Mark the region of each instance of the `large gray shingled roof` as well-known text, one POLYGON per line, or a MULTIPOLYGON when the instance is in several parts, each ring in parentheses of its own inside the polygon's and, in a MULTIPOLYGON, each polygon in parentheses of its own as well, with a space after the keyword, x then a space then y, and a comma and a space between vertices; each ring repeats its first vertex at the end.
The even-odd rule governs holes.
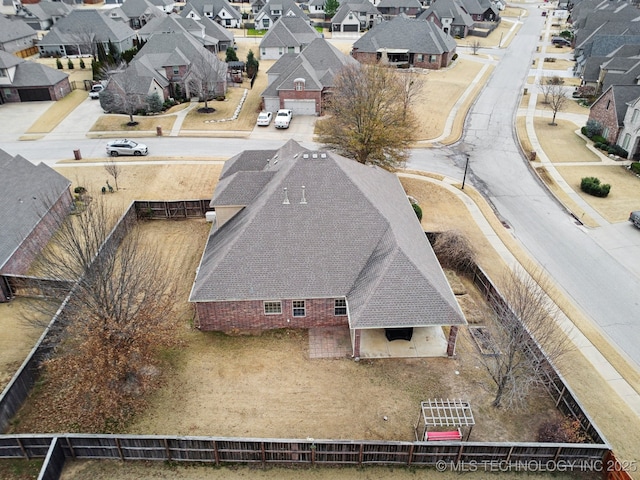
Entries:
POLYGON ((413 53, 440 54, 455 50, 456 46, 455 40, 441 30, 431 22, 409 18, 402 14, 390 20, 375 26, 353 44, 353 49, 362 52, 376 52, 382 48, 406 49, 413 53))
POLYGON ((351 328, 414 327, 432 325, 457 325, 466 323, 449 285, 397 177, 377 167, 366 166, 327 151, 309 151, 292 140, 275 153, 267 152, 261 156, 251 151, 248 161, 242 153, 227 162, 229 172, 216 189, 213 204, 218 198, 228 205, 244 205, 247 197, 242 188, 253 174, 262 188, 239 213, 210 234, 190 297, 191 302, 212 302, 301 298, 347 298, 351 328), (244 166, 249 170, 233 168, 237 164, 244 166))
POLYGON ((42 219, 52 205, 69 187, 71 182, 61 175, 43 163, 35 165, 19 155, 15 157, 0 149, 0 169, 3 173, 0 177, 0 270, 13 255, 24 240, 42 219))

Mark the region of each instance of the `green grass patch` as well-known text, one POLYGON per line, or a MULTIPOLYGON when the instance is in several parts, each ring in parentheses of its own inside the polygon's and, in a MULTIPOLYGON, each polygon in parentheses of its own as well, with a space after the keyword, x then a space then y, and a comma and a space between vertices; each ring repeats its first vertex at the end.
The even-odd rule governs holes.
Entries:
POLYGON ((265 35, 267 31, 268 30, 262 29, 247 29, 247 35, 250 36, 257 36, 261 37, 265 35))

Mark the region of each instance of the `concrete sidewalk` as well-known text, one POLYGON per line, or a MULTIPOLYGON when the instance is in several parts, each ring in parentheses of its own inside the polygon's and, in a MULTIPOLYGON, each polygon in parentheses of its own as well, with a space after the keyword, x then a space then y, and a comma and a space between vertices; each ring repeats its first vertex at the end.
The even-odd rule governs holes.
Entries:
MULTIPOLYGON (((640 417, 640 396, 589 340, 559 308, 558 310, 558 325, 567 335, 575 346, 601 376, 606 383, 614 390, 636 415, 640 417)), ((445 178, 441 181, 433 178, 414 174, 399 173, 399 177, 411 178, 429 182, 445 188, 464 203, 475 222, 489 242, 509 268, 528 274, 521 264, 530 259, 516 258, 507 247, 488 221, 477 204, 459 188, 452 186, 460 183, 458 179, 445 178)))

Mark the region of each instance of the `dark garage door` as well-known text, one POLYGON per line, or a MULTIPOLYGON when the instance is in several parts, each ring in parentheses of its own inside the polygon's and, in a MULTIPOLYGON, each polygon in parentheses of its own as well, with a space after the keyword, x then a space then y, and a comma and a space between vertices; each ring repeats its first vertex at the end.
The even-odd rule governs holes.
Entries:
POLYGON ((19 97, 22 102, 35 101, 51 101, 50 93, 48 88, 35 88, 33 89, 18 89, 19 97))
POLYGON ((359 25, 355 24, 356 25, 345 24, 343 30, 345 32, 358 32, 359 30, 359 25))

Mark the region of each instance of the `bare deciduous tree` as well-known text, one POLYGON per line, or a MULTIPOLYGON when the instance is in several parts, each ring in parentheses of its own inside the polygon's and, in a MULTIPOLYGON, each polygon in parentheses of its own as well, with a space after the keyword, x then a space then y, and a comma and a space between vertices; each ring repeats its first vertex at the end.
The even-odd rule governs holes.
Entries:
POLYGON ((105 170, 113 177, 115 184, 116 190, 119 190, 118 185, 118 178, 121 173, 121 168, 120 164, 116 162, 112 157, 109 157, 104 166, 105 170))
POLYGON ((553 363, 572 348, 569 338, 562 332, 557 324, 558 312, 557 308, 549 299, 544 291, 545 283, 537 281, 525 273, 509 271, 503 278, 501 291, 506 303, 496 301, 492 306, 493 318, 485 328, 490 332, 491 343, 484 348, 489 348, 491 355, 478 353, 478 357, 491 377, 495 390, 494 407, 519 408, 525 405, 532 387, 540 385, 544 382, 542 372, 548 365, 544 356, 537 355, 537 349, 532 347, 532 338, 541 346, 547 359, 553 363))
POLYGON ((565 108, 567 103, 568 99, 567 95, 561 83, 556 85, 552 85, 550 90, 549 97, 548 108, 551 109, 553 116, 550 125, 554 126, 557 125, 555 121, 557 113, 565 108))
MULTIPOLYGON (((156 384, 158 377, 158 350, 171 344, 174 330, 173 313, 174 296, 167 270, 169 266, 167 259, 159 253, 156 247, 144 242, 135 224, 119 245, 112 241, 105 243, 115 222, 115 216, 99 198, 93 200, 81 211, 65 220, 55 235, 55 248, 46 248, 36 267, 40 274, 48 278, 71 281, 74 286, 61 319, 61 341, 53 357, 45 362, 45 377, 51 388, 42 400, 55 411, 65 412, 64 417, 79 428, 95 431, 112 431, 122 427, 144 404, 144 395, 156 384)), ((61 290, 46 299, 55 307, 68 292, 61 290)))
POLYGON ((397 79, 402 96, 403 113, 405 117, 411 113, 411 105, 420 98, 423 93, 423 87, 425 83, 425 77, 421 74, 405 70, 406 71, 398 71, 397 79))
POLYGON ((217 95, 222 95, 226 92, 219 91, 219 87, 226 77, 227 69, 226 63, 220 61, 213 55, 206 56, 202 55, 195 61, 192 64, 188 83, 191 93, 197 95, 204 103, 204 112, 208 113, 213 110, 208 108, 208 101, 212 99, 217 95))
POLYGON ((555 87, 560 86, 564 84, 564 80, 556 75, 552 77, 541 77, 538 83, 539 88, 543 95, 543 104, 549 104, 550 100, 551 94, 555 87))
MULTIPOLYGON (((399 73, 395 69, 375 64, 347 65, 337 74, 327 110, 330 115, 318 124, 319 141, 334 149, 343 155, 364 164, 374 164, 391 171, 403 166, 408 156, 409 148, 414 140, 417 126, 415 115, 410 111, 405 111, 404 99, 410 98, 398 77, 399 73)), ((412 86, 408 92, 414 92, 412 86)))
POLYGON ((473 39, 469 44, 470 48, 471 46, 472 53, 473 55, 477 55, 479 50, 481 47, 482 46, 480 41, 477 39, 473 39))

